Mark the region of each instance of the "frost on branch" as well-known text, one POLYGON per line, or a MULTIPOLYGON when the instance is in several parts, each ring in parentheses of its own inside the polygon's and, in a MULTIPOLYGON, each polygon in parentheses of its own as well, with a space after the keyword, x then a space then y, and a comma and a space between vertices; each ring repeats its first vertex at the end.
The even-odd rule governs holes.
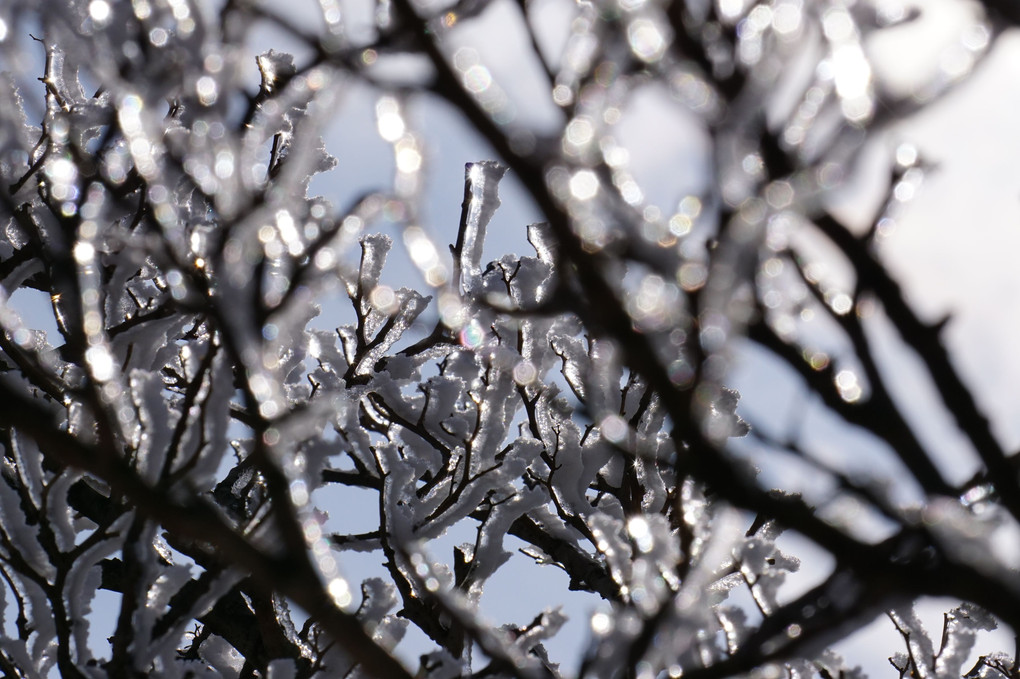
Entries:
MULTIPOLYGON (((898 633, 902 636, 907 651, 895 654, 889 662, 900 672, 900 676, 933 677, 953 676, 982 677, 994 675, 997 668, 1015 664, 1004 654, 980 657, 974 666, 968 670, 963 666, 971 656, 978 632, 995 630, 997 624, 993 617, 986 612, 970 604, 964 604, 945 613, 938 648, 912 608, 905 607, 891 611, 889 615, 898 633)), ((1004 676, 1011 676, 1007 670, 1004 676)))
MULTIPOLYGON (((9 676, 544 677, 855 676, 827 646, 892 603, 934 593, 970 600, 947 614, 938 652, 907 606, 890 615, 908 650, 892 662, 902 676, 961 676, 978 639, 1001 619, 1017 628, 1016 576, 996 545, 1015 534, 1020 507, 1015 460, 1003 452, 932 327, 915 316, 877 253, 880 234, 919 187, 925 166, 907 146, 897 150, 886 202, 865 233, 849 228, 828 210, 839 168, 854 168, 865 138, 944 90, 981 55, 1010 9, 975 18, 936 83, 903 97, 885 89, 870 61, 871 39, 912 16, 908 10, 869 2, 568 2, 547 17, 549 2, 520 4, 550 120, 531 128, 532 102, 515 102, 466 27, 506 8, 500 3, 381 2, 360 17, 345 4, 320 0, 317 21, 265 3, 11 1, 0 9, 0 129, 0 614, 0 668, 9 676), (933 459, 899 409, 872 341, 878 316, 915 351, 981 463, 964 484, 933 459), (661 172, 673 203, 655 204, 624 134, 652 92, 707 153, 696 182, 661 172), (467 164, 458 233, 430 222, 436 137, 415 118, 441 97, 498 159, 467 164), (796 426, 755 422, 729 383, 741 349, 754 344, 799 379, 796 426), (900 475, 890 480, 827 451, 799 427, 816 406, 886 447, 900 475), (483 257, 506 181, 519 182, 542 217, 524 228, 533 252, 483 257), (518 620, 501 619, 488 602, 525 559, 565 588, 527 582, 543 599, 518 620), (785 550, 784 535, 806 537, 833 557, 834 570, 806 592, 799 578, 810 568, 785 550), (345 105, 371 99, 375 132, 348 126, 345 105), (591 630, 586 649, 572 658, 562 639, 580 616, 591 630), (823 276, 811 253, 827 247, 851 275, 823 276), (298 45, 294 56, 260 44, 267 36, 298 45), (356 143, 334 150, 337 122, 356 143), (369 137, 377 132, 386 152, 373 159, 369 137)), ((1013 658, 982 655, 966 676, 1017 676, 1013 658)))

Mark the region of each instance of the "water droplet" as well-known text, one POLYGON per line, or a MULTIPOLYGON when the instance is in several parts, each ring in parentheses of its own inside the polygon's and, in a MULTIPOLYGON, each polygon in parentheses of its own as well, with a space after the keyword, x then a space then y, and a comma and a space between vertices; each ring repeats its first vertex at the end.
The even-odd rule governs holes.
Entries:
POLYGON ((830 40, 836 42, 844 42, 852 39, 856 36, 856 31, 853 20, 848 11, 842 7, 831 7, 823 14, 823 30, 826 37, 830 40))
POLYGON ((460 331, 459 338, 462 345, 469 348, 475 348, 481 345, 484 339, 484 331, 481 326, 477 321, 473 320, 460 331))
POLYGON ((554 102, 558 105, 563 107, 568 106, 573 102, 573 93, 570 87, 561 84, 555 86, 552 93, 554 102))
POLYGON ((798 2, 779 2, 772 12, 773 16, 773 27, 780 36, 787 39, 794 37, 799 31, 802 21, 802 13, 798 2))
POLYGON ((321 526, 319 522, 313 518, 308 518, 303 524, 303 530, 306 540, 310 543, 315 542, 321 538, 323 534, 321 526))
POLYGON ((668 224, 668 228, 673 235, 680 237, 687 235, 691 230, 693 226, 693 222, 688 216, 680 214, 675 214, 670 217, 668 224))
POLYGON ((302 480, 296 480, 290 483, 290 490, 291 498, 295 506, 301 507, 308 503, 309 495, 306 483, 302 480))
POLYGON ((822 370, 828 366, 830 362, 829 356, 823 352, 812 352, 807 357, 807 361, 812 369, 818 371, 822 370))
POLYGON ((692 292, 703 287, 707 280, 708 270, 706 265, 700 262, 691 261, 683 264, 680 268, 678 274, 678 282, 685 291, 692 292))
POLYGON ((439 296, 438 308, 439 314, 442 321, 448 328, 458 328, 466 322, 466 310, 459 298, 456 294, 445 292, 439 296))
POLYGON ((617 414, 611 414, 603 418, 600 424, 600 430, 603 436, 609 441, 617 444, 623 441, 626 437, 628 433, 628 426, 625 420, 617 414))
POLYGON ((786 181, 775 181, 766 188, 766 200, 773 209, 780 210, 786 208, 793 202, 794 192, 792 185, 786 181))
POLYGON ((397 309, 397 298, 392 288, 385 285, 380 285, 373 289, 369 296, 369 300, 374 307, 382 313, 387 314, 394 313, 397 309))
POLYGON ((600 636, 605 635, 612 631, 613 627, 613 623, 612 619, 608 614, 601 612, 597 612, 592 617, 590 622, 591 628, 593 633, 600 636))
POLYGON ((488 69, 480 64, 476 64, 465 71, 462 77, 466 89, 476 94, 480 94, 486 91, 492 85, 493 81, 492 77, 488 69))
POLYGON ((628 40, 632 51, 638 58, 647 63, 652 63, 660 60, 664 53, 668 43, 659 27, 650 20, 641 18, 635 20, 629 24, 627 31, 628 40))
POLYGON ((215 175, 221 179, 226 179, 232 176, 234 172, 234 156, 229 150, 222 150, 216 153, 214 168, 215 175))
POLYGON ((199 100, 202 105, 209 106, 215 103, 218 97, 218 86, 216 80, 210 76, 201 76, 196 83, 196 90, 199 100))
POLYGON ((835 383, 841 397, 848 402, 855 402, 861 397, 862 392, 857 375, 849 370, 842 370, 835 376, 835 383))
POLYGON ((642 516, 635 516, 627 521, 627 530, 629 534, 634 541, 639 551, 643 553, 648 553, 654 548, 654 539, 648 522, 646 518, 642 516))
POLYGON ((569 184, 570 193, 579 200, 588 200, 594 197, 598 193, 599 183, 596 174, 590 170, 582 170, 575 173, 571 178, 569 184))
POLYGON ((404 241, 412 260, 424 274, 427 282, 431 285, 438 286, 445 284, 448 277, 447 269, 440 260, 437 249, 421 227, 411 226, 404 230, 404 241))
POLYGON ((845 116, 852 121, 860 121, 870 116, 873 110, 873 105, 870 93, 871 69, 862 49, 858 44, 840 46, 833 52, 832 63, 837 93, 841 99, 841 107, 845 116))
POLYGON ((159 47, 165 46, 169 38, 169 34, 167 30, 160 27, 158 27, 149 32, 149 40, 152 45, 159 47))
POLYGON ((105 0, 93 0, 89 5, 89 16, 99 25, 101 25, 109 19, 111 12, 111 5, 105 0))
POLYGON ((184 0, 168 0, 171 7, 174 18, 179 22, 187 20, 190 16, 190 10, 186 1, 184 0))
POLYGON ((918 161, 918 148, 912 144, 904 143, 898 146, 895 153, 896 164, 904 168, 908 168, 914 166, 918 161))
POLYGON ((329 553, 322 555, 320 555, 317 561, 320 572, 327 578, 333 577, 338 571, 337 565, 335 560, 329 553))
POLYGON ((395 145, 396 153, 396 162, 397 168, 400 172, 410 174, 417 172, 422 166, 423 159, 420 151, 416 143, 410 139, 403 139, 395 145))
POLYGON ((78 190, 76 184, 78 173, 77 168, 70 158, 61 157, 50 160, 46 164, 44 172, 49 181, 48 187, 51 196, 58 201, 74 201, 78 196, 78 190))
POLYGON ((693 366, 687 361, 683 359, 677 359, 670 363, 667 369, 667 373, 671 382, 681 388, 689 386, 694 379, 695 373, 693 366))
POLYGON ((339 608, 344 608, 351 604, 352 598, 350 587, 345 579, 337 577, 330 581, 328 587, 328 591, 334 602, 339 608))
POLYGON ((304 244, 301 240, 293 218, 291 214, 288 210, 279 210, 276 214, 276 223, 281 238, 286 245, 289 253, 294 256, 302 254, 304 250, 304 244))
POLYGON ((19 347, 26 348, 31 344, 32 334, 27 328, 19 327, 12 333, 12 339, 19 347))
POLYGON ((90 263, 95 255, 95 249, 93 245, 86 241, 80 241, 74 246, 73 255, 78 264, 83 265, 90 263))
POLYGON ((99 345, 91 347, 86 351, 85 358, 94 379, 100 382, 104 382, 112 378, 114 371, 114 364, 113 357, 105 346, 99 345))
POLYGON ((392 143, 400 139, 406 131, 406 124, 401 114, 399 104, 394 97, 381 97, 376 106, 377 128, 381 137, 386 141, 392 143))
POLYGON ((91 336, 97 335, 102 330, 102 316, 98 311, 90 310, 85 313, 83 317, 83 324, 86 335, 91 336))
POLYGON ((521 361, 514 366, 513 373, 513 377, 516 383, 522 386, 526 386, 534 382, 538 378, 538 373, 534 365, 528 361, 521 361))
POLYGON ((852 308, 853 303, 851 298, 848 294, 841 292, 833 294, 827 294, 826 299, 834 312, 839 315, 846 315, 852 308))
POLYGON ((276 427, 268 427, 262 435, 263 442, 268 446, 274 446, 279 442, 281 437, 280 432, 276 427))
POLYGON ((569 123, 566 128, 564 138, 564 142, 565 150, 569 153, 576 154, 593 141, 595 134, 595 128, 590 118, 586 116, 578 116, 569 123))
POLYGON ((728 22, 733 23, 744 13, 744 0, 719 0, 718 7, 722 18, 728 22))

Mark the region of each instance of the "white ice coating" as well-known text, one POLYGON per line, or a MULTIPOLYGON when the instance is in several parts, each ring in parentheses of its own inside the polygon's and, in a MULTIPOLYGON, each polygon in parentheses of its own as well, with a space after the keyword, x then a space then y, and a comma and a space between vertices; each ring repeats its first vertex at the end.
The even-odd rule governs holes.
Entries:
POLYGON ((486 228, 500 204, 498 189, 499 183, 508 167, 492 161, 468 163, 466 167, 466 186, 464 226, 461 232, 459 245, 460 249, 461 285, 464 291, 470 294, 478 287, 486 228))

